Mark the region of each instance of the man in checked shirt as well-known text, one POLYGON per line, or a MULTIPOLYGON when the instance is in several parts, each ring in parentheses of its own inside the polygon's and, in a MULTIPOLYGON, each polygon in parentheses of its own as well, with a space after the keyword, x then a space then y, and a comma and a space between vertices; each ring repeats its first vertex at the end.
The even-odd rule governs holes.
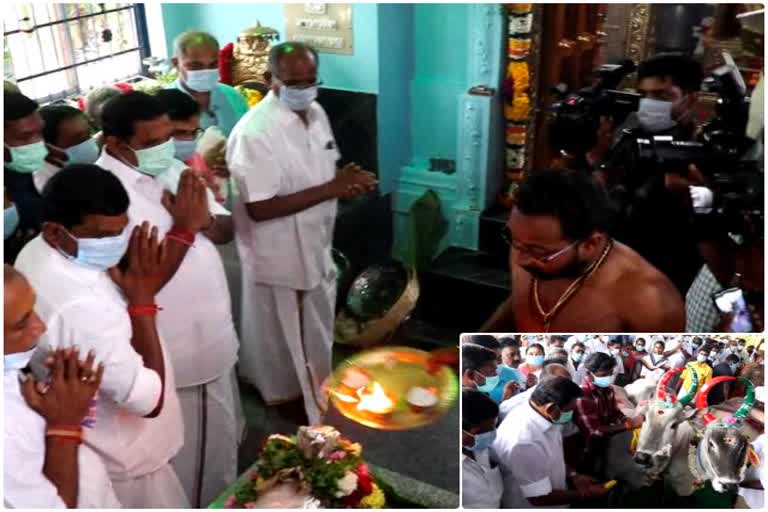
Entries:
POLYGON ((603 469, 608 438, 613 435, 638 428, 642 425, 644 417, 640 415, 631 419, 626 417, 619 409, 612 386, 615 378, 614 367, 617 363, 616 358, 601 352, 596 352, 589 355, 584 364, 587 373, 582 386, 583 396, 577 400, 574 419, 585 442, 583 461, 591 461, 592 468, 583 468, 584 472, 593 476, 600 477, 603 469))

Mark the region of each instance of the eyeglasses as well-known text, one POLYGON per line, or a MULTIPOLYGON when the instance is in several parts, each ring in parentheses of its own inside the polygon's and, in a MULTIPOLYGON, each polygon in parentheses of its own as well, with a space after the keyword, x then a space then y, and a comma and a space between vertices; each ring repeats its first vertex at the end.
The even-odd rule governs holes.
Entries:
POLYGON ((549 263, 569 250, 577 245, 580 241, 578 240, 559 250, 548 254, 541 254, 526 247, 513 239, 507 226, 504 226, 501 232, 501 235, 505 242, 518 252, 527 256, 542 264, 549 263))
POLYGON ((195 140, 203 134, 204 130, 202 128, 198 128, 192 132, 186 131, 176 131, 172 133, 172 137, 176 139, 183 140, 195 140))
POLYGON ((314 87, 318 87, 323 86, 324 82, 319 80, 313 83, 308 84, 297 81, 286 81, 280 80, 280 82, 288 88, 298 90, 302 90, 314 87))

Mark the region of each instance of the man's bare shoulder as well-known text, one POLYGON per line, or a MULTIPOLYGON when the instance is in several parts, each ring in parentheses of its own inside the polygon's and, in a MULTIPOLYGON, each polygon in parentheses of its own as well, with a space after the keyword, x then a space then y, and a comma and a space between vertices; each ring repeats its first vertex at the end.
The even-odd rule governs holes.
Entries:
POLYGON ((669 332, 677 332, 685 329, 685 308, 682 296, 667 276, 662 273, 631 248, 621 243, 616 243, 617 254, 620 258, 620 274, 615 282, 616 286, 620 288, 621 293, 616 293, 623 314, 628 316, 628 321, 636 328, 646 326, 650 331, 656 326, 660 328, 666 327, 669 332))

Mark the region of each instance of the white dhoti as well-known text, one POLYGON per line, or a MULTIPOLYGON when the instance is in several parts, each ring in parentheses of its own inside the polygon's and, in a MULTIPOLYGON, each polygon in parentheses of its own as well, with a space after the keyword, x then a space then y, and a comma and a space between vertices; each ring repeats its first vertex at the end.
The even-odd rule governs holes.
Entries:
POLYGON ((190 504, 187 498, 186 493, 174 470, 169 463, 147 475, 127 480, 112 480, 113 488, 123 508, 135 508, 139 509, 148 508, 190 508, 190 504))
MULTIPOLYGON (((266 403, 271 405, 291 401, 303 396, 306 411, 310 424, 319 424, 327 408, 327 399, 321 391, 321 384, 331 372, 331 364, 335 310, 336 286, 335 271, 330 273, 316 288, 305 291, 254 283, 244 282, 242 293, 241 338, 239 365, 240 376, 258 388, 266 403)), ((244 279, 248 274, 244 268, 244 279)))
POLYGON ((223 376, 205 384, 177 389, 185 427, 185 437, 184 444, 178 454, 171 462, 183 486, 193 508, 205 508, 218 497, 221 492, 237 478, 238 448, 242 439, 244 424, 235 372, 234 368, 223 376))

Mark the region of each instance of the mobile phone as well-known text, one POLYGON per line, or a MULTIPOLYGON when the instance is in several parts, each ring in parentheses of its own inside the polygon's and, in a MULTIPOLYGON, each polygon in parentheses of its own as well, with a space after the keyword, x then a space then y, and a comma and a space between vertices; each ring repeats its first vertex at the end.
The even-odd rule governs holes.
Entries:
POLYGON ((37 382, 46 383, 50 380, 50 370, 47 365, 46 362, 50 354, 47 346, 39 346, 34 352, 28 365, 29 370, 37 382))
POLYGON ((722 313, 733 313, 733 319, 729 327, 731 332, 738 333, 753 332, 753 324, 750 312, 745 299, 743 290, 740 288, 730 288, 713 294, 713 300, 717 309, 722 313))

